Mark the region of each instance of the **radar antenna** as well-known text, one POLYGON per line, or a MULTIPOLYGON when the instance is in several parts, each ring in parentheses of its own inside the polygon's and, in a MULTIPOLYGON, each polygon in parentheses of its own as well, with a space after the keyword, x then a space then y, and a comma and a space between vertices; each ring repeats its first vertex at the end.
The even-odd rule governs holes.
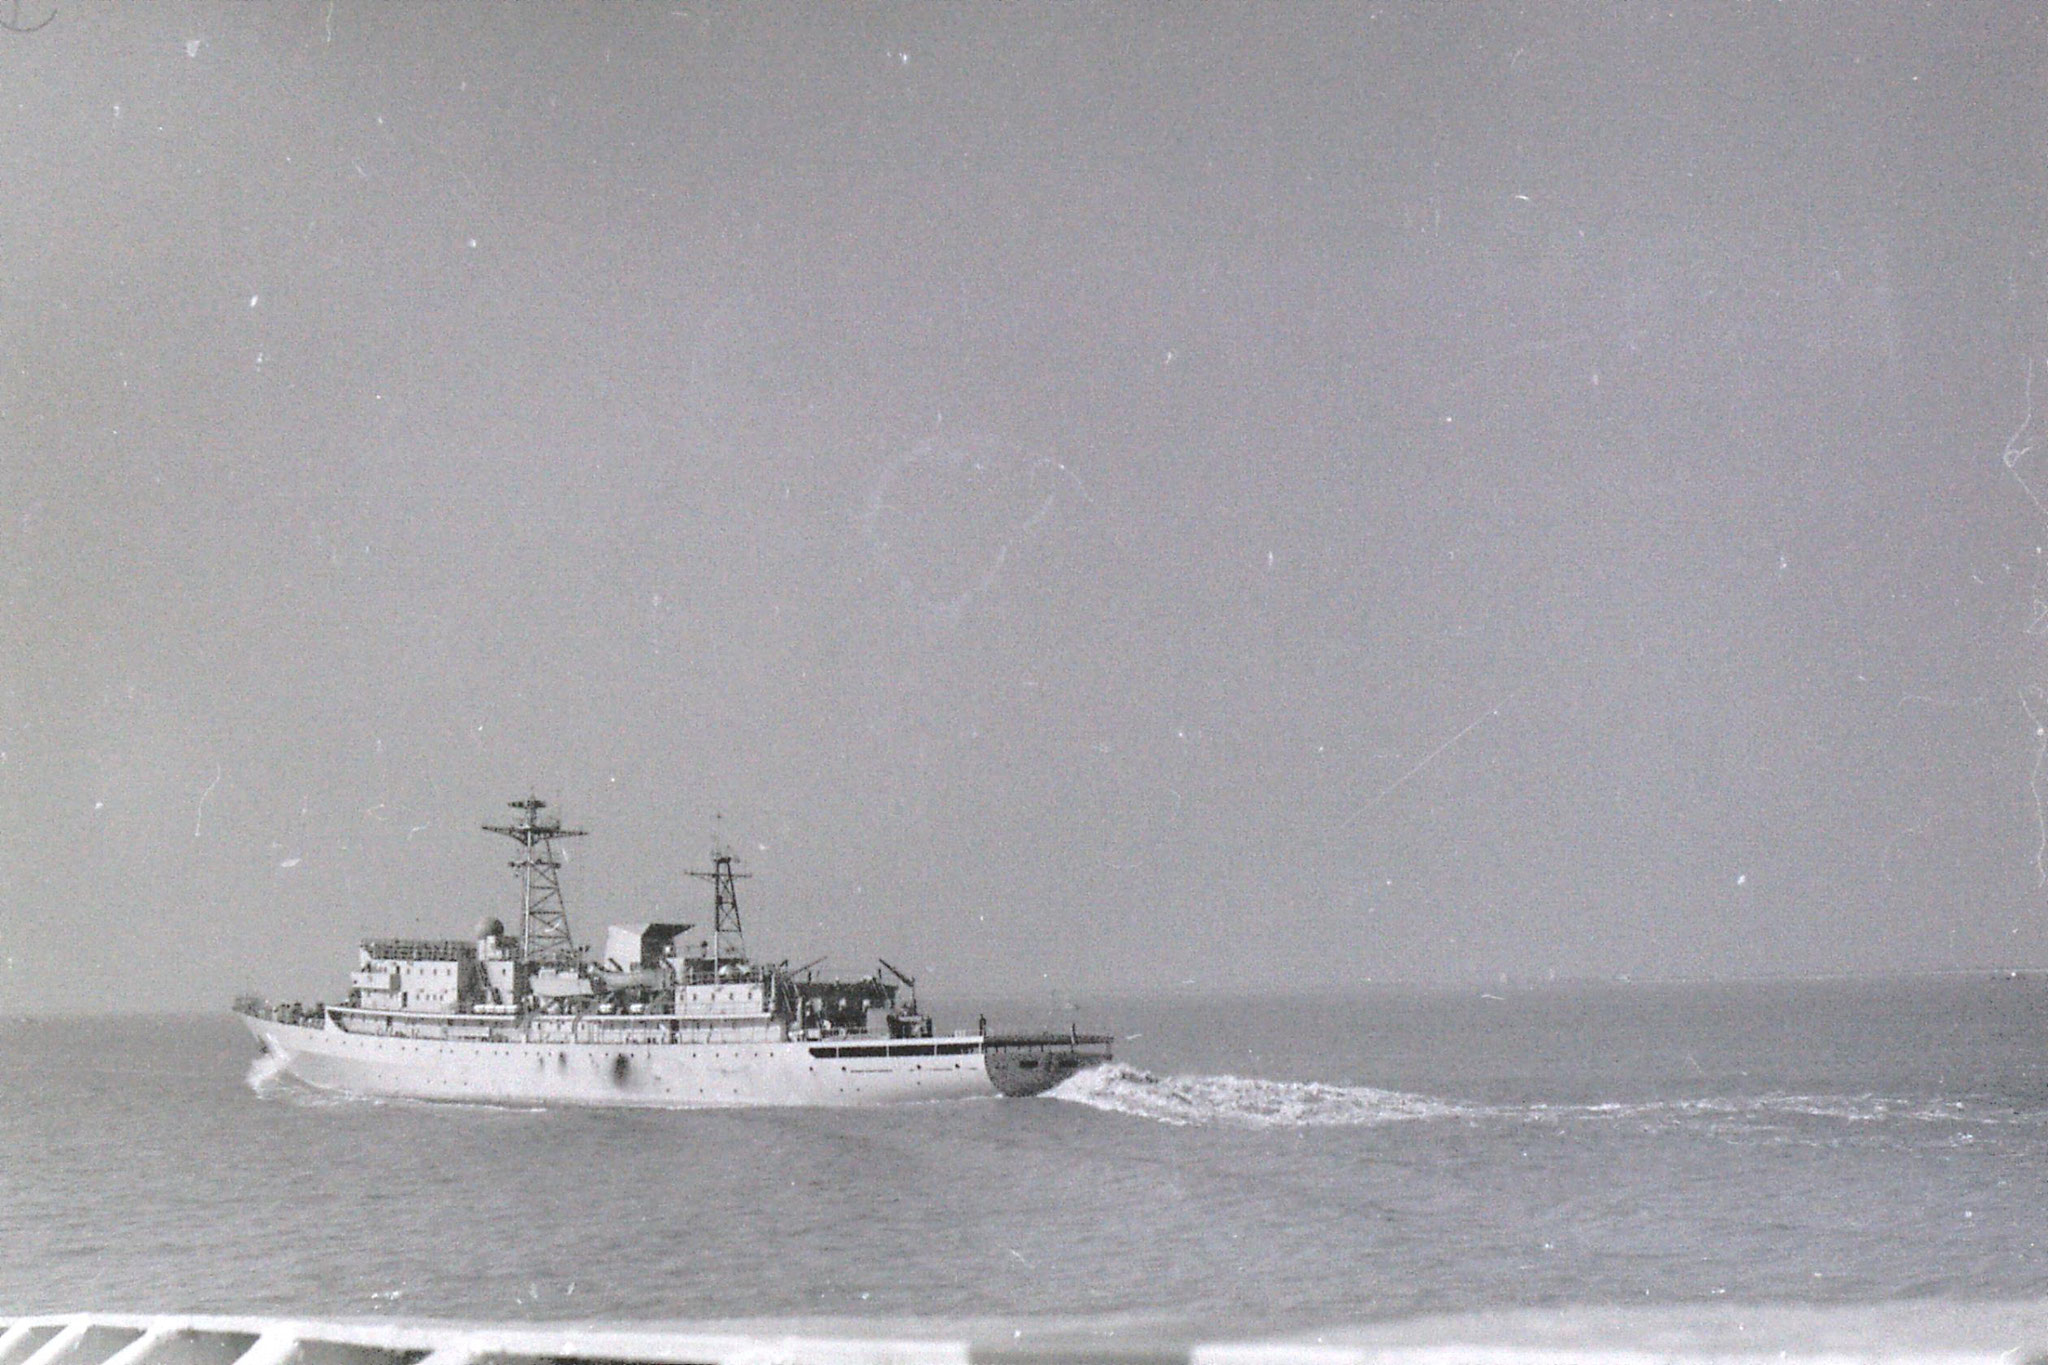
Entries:
POLYGON ((530 964, 572 967, 579 959, 559 887, 558 873, 561 863, 553 848, 554 839, 584 836, 585 831, 563 828, 558 819, 539 815, 547 803, 532 796, 507 803, 524 814, 520 822, 509 826, 483 826, 487 832, 503 834, 521 845, 523 853, 508 865, 520 876, 522 891, 522 956, 530 964))
POLYGON ((725 961, 744 963, 746 959, 735 882, 752 874, 733 872, 734 857, 723 848, 714 847, 711 871, 691 871, 687 875, 713 883, 714 891, 714 931, 712 943, 712 961, 714 976, 725 961))

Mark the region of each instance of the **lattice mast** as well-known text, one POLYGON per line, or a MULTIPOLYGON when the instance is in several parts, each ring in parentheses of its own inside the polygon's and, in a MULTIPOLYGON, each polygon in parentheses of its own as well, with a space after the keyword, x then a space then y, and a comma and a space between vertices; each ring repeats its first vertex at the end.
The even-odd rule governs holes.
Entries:
POLYGON ((733 855, 721 848, 714 848, 711 872, 693 871, 687 874, 710 883, 714 886, 714 929, 712 943, 712 958, 714 975, 724 961, 746 962, 746 956, 736 892, 736 880, 752 875, 733 872, 733 855))
POLYGON ((563 828, 557 818, 540 816, 547 804, 532 796, 507 804, 524 814, 519 824, 483 827, 486 831, 505 835, 522 846, 522 854, 508 865, 520 876, 522 892, 522 956, 530 964, 572 967, 579 959, 560 890, 558 873, 561 864, 552 844, 557 839, 583 836, 586 831, 563 828))

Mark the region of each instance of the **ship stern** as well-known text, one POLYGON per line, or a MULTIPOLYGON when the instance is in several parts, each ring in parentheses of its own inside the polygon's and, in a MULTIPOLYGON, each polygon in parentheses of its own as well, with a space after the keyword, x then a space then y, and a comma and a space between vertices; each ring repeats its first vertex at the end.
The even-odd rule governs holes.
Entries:
POLYGON ((1027 1097, 1045 1093, 1082 1070, 1112 1061, 1112 1038, 1108 1035, 1048 1034, 990 1035, 983 1039, 983 1058, 989 1080, 1003 1096, 1027 1097))

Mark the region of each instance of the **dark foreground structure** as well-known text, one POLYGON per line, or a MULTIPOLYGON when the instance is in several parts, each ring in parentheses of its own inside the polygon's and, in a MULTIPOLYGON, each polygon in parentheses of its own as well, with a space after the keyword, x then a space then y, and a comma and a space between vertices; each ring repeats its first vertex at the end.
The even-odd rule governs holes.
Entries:
POLYGON ((954 1325, 832 1322, 521 1326, 376 1321, 330 1322, 254 1317, 84 1314, 0 1318, 0 1365, 770 1365, 1017 1365, 1096 1361, 1172 1365, 1500 1365, 1654 1365, 1840 1365, 1844 1362, 1939 1362, 1952 1365, 2048 1360, 2048 1304, 1915 1302, 1864 1306, 1689 1306, 1658 1308, 1566 1308, 1405 1320, 1258 1339, 1193 1339, 1155 1326, 1087 1322, 986 1322, 954 1325))

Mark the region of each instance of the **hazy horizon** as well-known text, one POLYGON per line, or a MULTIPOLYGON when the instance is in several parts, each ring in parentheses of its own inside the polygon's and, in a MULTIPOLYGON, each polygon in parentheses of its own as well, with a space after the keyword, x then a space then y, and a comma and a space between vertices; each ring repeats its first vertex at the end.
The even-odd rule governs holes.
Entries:
POLYGON ((756 874, 741 893, 757 956, 898 962, 950 998, 1586 979, 1870 975, 2048 966, 2048 554, 2047 418, 2048 18, 2036 6, 1291 8, 113 6, 50 0, 0 50, 0 1015, 336 996, 367 933, 459 934, 516 904, 505 841, 477 830, 530 790, 578 828, 563 888, 580 939, 615 921, 703 917, 703 886, 684 877, 722 836, 756 874))
MULTIPOLYGON (((920 998, 941 1036, 972 1031, 977 1013, 998 1027, 1065 1025, 1070 1019, 1080 1028, 1122 1026, 1116 1012, 1126 1008, 1225 1003, 1352 1003, 1373 997, 1497 999, 1491 992, 1507 991, 1532 996, 1603 989, 1732 988, 1813 985, 1869 986, 1979 978, 1997 981, 2038 979, 2048 975, 2048 968, 1971 967, 1890 973, 1720 977, 1565 977, 1412 981, 1377 979, 1290 990, 1261 990, 1164 985, 1143 991, 1048 991, 1037 996, 1004 994, 957 986, 940 993, 920 988, 920 998)), ((239 1019, 227 1004, 172 1009, 55 1007, 0 1014, 0 1023, 45 1024, 87 1019, 174 1020, 218 1019, 224 1028, 235 1029, 239 1019)), ((346 995, 346 972, 320 998, 332 1004, 346 995)), ((863 974, 856 964, 850 964, 845 976, 863 974)))

